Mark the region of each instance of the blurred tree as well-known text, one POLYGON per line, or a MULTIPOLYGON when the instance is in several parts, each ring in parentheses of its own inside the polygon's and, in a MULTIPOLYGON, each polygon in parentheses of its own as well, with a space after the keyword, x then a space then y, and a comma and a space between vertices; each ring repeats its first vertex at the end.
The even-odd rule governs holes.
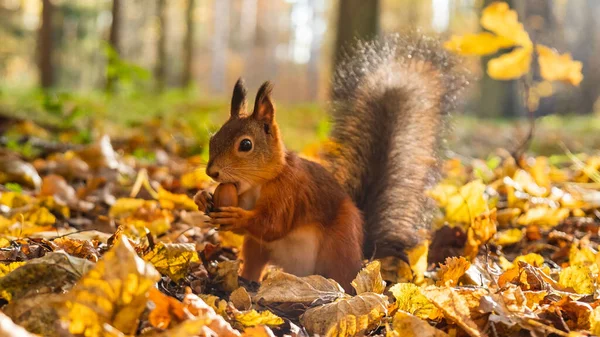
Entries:
MULTIPOLYGON (((485 71, 481 82, 480 89, 480 93, 478 105, 478 115, 484 117, 490 117, 494 118, 505 117, 509 118, 523 116, 525 112, 522 95, 519 89, 519 84, 518 80, 504 81, 495 80, 489 77, 485 71)), ((487 69, 487 65, 489 60, 497 56, 497 55, 482 57, 482 69, 487 69)), ((518 9, 513 6, 518 0, 504 0, 514 9, 518 9)), ((484 7, 498 0, 485 0, 483 5, 484 7)))
POLYGON ((348 48, 353 44, 356 38, 365 40, 374 38, 379 33, 380 21, 380 0, 339 0, 337 30, 335 45, 334 69, 336 69, 348 48))
POLYGON ((187 0, 186 19, 187 24, 184 43, 184 64, 183 68, 181 86, 184 87, 188 87, 191 85, 193 77, 193 69, 194 39, 194 31, 195 29, 194 20, 195 0, 187 0))
MULTIPOLYGON (((110 30, 109 43, 117 55, 117 56, 121 57, 122 53, 121 46, 121 39, 120 35, 121 23, 121 0, 113 0, 112 7, 112 20, 110 30)), ((107 75, 106 89, 109 93, 114 89, 114 85, 116 80, 116 76, 107 75)))
POLYGON ((43 0, 42 3, 41 24, 38 33, 38 63, 41 88, 49 88, 53 86, 55 81, 54 77, 53 60, 53 35, 52 18, 54 10, 54 6, 51 0, 43 0))
POLYGON ((166 11, 166 0, 158 0, 157 5, 157 15, 159 22, 159 30, 158 34, 159 36, 157 46, 157 56, 154 73, 156 82, 156 90, 161 91, 165 88, 166 66, 166 34, 167 36, 166 21, 167 14, 166 11))
POLYGON ((213 21, 212 52, 212 61, 211 80, 212 88, 217 92, 222 93, 226 91, 227 60, 229 43, 230 23, 230 0, 214 0, 213 21))
POLYGON ((599 101, 600 93, 600 57, 600 23, 597 18, 600 14, 600 1, 596 0, 572 0, 567 3, 567 16, 565 20, 565 30, 572 38, 570 42, 570 50, 572 50, 574 58, 583 62, 583 68, 584 78, 579 89, 574 92, 573 105, 572 109, 584 114, 592 112, 600 107, 596 105, 599 101))

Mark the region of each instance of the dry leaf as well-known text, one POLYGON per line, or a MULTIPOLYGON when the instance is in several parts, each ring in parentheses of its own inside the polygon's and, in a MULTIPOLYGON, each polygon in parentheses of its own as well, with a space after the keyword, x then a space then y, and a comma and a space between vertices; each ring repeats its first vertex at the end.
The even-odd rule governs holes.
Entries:
POLYGON ((408 313, 399 310, 394 316, 391 331, 388 330, 388 337, 438 337, 445 337, 449 336, 448 334, 431 326, 425 321, 408 313))
POLYGON ((248 310, 251 308, 252 304, 251 298, 245 288, 241 287, 231 293, 230 298, 229 298, 235 308, 239 310, 248 310))
POLYGON ((466 272, 470 267, 471 263, 463 257, 452 257, 446 259, 445 264, 440 266, 440 270, 438 272, 438 279, 437 286, 455 286, 459 285, 458 281, 466 272))
POLYGON ((477 325, 471 318, 470 308, 466 300, 453 289, 448 287, 439 288, 434 286, 430 286, 423 289, 422 291, 426 298, 430 300, 438 309, 442 311, 445 317, 453 321, 472 337, 477 337, 486 336, 486 334, 481 331, 477 325))
POLYGON ((287 302, 293 302, 310 304, 317 300, 323 301, 320 303, 325 303, 333 301, 339 298, 343 298, 347 296, 341 286, 336 282, 318 275, 314 275, 305 277, 300 277, 282 272, 277 271, 264 280, 254 298, 255 303, 261 301, 266 303, 287 302))
POLYGON ((138 325, 134 324, 144 309, 146 304, 148 293, 160 276, 153 266, 140 259, 125 236, 121 236, 114 245, 93 268, 79 281, 67 295, 68 299, 61 313, 61 318, 67 325, 71 334, 84 334, 91 337, 103 335, 106 324, 111 326, 126 334, 132 334, 138 325))
POLYGON ((382 278, 380 270, 381 266, 379 261, 375 260, 367 264, 359 273, 355 279, 351 283, 357 294, 368 292, 372 292, 382 294, 385 289, 385 283, 382 278))
POLYGON ((176 282, 185 276, 191 263, 198 262, 199 260, 196 250, 195 244, 187 244, 165 243, 159 242, 155 245, 154 249, 143 256, 144 260, 153 264, 156 269, 162 274, 166 275, 176 282))
POLYGON ((382 317, 387 314, 387 297, 373 293, 364 293, 354 297, 345 299, 341 299, 335 302, 323 305, 309 309, 301 316, 300 321, 309 333, 322 335, 342 337, 360 335, 379 325, 382 317))
POLYGON ((248 310, 250 311, 239 312, 234 315, 235 319, 245 327, 252 327, 261 325, 265 325, 271 327, 275 327, 280 325, 284 323, 283 319, 279 317, 271 312, 267 310, 260 312, 260 313, 255 310, 248 310))
POLYGON ((421 318, 434 320, 441 316, 441 314, 437 308, 424 296, 419 287, 411 283, 397 283, 388 290, 392 293, 396 300, 395 304, 399 310, 403 311, 421 318))
POLYGON ((583 266, 569 266, 560 271, 559 276, 559 284, 564 287, 568 288, 572 288, 576 293, 581 294, 593 294, 595 290, 595 283, 590 271, 589 267, 583 266))

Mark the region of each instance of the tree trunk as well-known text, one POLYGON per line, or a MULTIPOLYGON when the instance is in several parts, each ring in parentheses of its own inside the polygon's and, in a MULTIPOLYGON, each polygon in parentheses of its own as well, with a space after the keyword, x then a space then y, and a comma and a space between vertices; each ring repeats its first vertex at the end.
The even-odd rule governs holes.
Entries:
POLYGON ((54 6, 50 0, 42 0, 42 12, 41 25, 38 32, 38 62, 40 82, 41 87, 45 89, 50 88, 54 85, 54 73, 52 56, 53 52, 53 41, 52 18, 54 10, 54 6))
POLYGON ((337 28, 335 47, 334 66, 335 70, 343 58, 345 53, 349 51, 348 48, 354 44, 356 38, 363 40, 371 39, 377 36, 379 29, 379 21, 380 0, 339 0, 337 28))
POLYGON ((212 71, 211 78, 212 88, 217 92, 222 93, 226 91, 227 59, 228 54, 229 38, 230 0, 214 0, 214 9, 213 13, 214 25, 212 59, 212 71))
POLYGON ((194 22, 194 18, 195 0, 188 0, 186 16, 187 26, 186 34, 184 44, 184 64, 181 85, 183 87, 188 87, 192 84, 193 74, 193 62, 194 48, 193 44, 194 40, 194 33, 195 27, 194 22))
POLYGON ((156 83, 156 87, 158 91, 162 91, 165 87, 166 67, 166 27, 166 0, 158 0, 157 5, 157 14, 159 21, 159 37, 157 45, 157 58, 154 72, 156 83))
MULTIPOLYGON (((525 115, 525 111, 521 94, 519 87, 519 80, 502 81, 493 79, 488 76, 487 72, 485 71, 481 82, 480 89, 480 100, 478 103, 478 116, 495 118, 504 117, 508 118, 517 117, 525 115)), ((486 71, 488 61, 492 58, 497 56, 482 57, 482 66, 486 71)), ((488 5, 497 0, 485 0, 484 6, 488 5)), ((506 1, 513 8, 514 0, 506 1)))
MULTIPOLYGON (((112 13, 112 21, 110 29, 109 44, 119 57, 121 56, 121 38, 120 34, 122 21, 121 14, 121 0, 113 0, 112 13)), ((106 91, 111 93, 114 89, 114 86, 117 79, 115 75, 107 74, 106 91)))

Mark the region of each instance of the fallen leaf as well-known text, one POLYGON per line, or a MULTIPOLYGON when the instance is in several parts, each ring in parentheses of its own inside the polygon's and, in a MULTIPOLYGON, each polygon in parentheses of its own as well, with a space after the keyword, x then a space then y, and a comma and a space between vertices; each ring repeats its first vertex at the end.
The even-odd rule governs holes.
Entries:
POLYGON ((169 276, 175 283, 185 276, 191 263, 198 262, 199 260, 196 250, 195 244, 175 243, 169 243, 157 242, 153 249, 143 256, 144 260, 151 263, 160 273, 169 276))
POLYGON ((181 302, 174 298, 164 294, 155 288, 150 288, 149 295, 149 300, 154 303, 154 307, 148 317, 150 324, 155 327, 162 329, 166 329, 170 327, 172 322, 175 321, 175 323, 181 322, 190 316, 186 313, 184 305, 181 302))
POLYGON ((438 277, 437 286, 455 286, 459 285, 458 280, 464 275, 471 265, 471 263, 463 257, 450 257, 446 259, 445 264, 440 266, 440 270, 438 272, 438 277))
POLYGON ((591 271, 589 267, 583 266, 570 266, 561 270, 559 274, 559 284, 564 287, 568 288, 572 288, 576 293, 581 294, 590 294, 594 293, 595 289, 594 279, 592 278, 591 271))
POLYGON ((430 286, 422 289, 424 296, 432 302, 437 308, 443 312, 444 316, 458 325, 471 336, 474 337, 486 336, 486 334, 481 331, 477 325, 471 318, 470 310, 466 300, 453 289, 448 287, 439 288, 434 286, 430 286))
POLYGON ((254 297, 254 302, 259 302, 272 303, 281 302, 285 303, 290 302, 294 302, 310 304, 319 299, 323 303, 331 302, 339 298, 344 298, 347 296, 339 284, 331 279, 327 279, 319 275, 313 275, 305 277, 300 277, 282 272, 278 271, 272 274, 266 279, 262 283, 257 293, 254 297))
POLYGON ((425 297, 421 291, 421 288, 412 283, 399 283, 392 286, 389 290, 397 301, 395 303, 399 311, 400 310, 423 319, 436 319, 442 315, 437 308, 425 297))
POLYGON ((62 252, 51 252, 42 257, 28 261, 23 265, 15 269, 0 279, 0 288, 4 294, 9 294, 11 300, 16 300, 29 295, 50 292, 60 293, 67 290, 94 266, 92 263, 86 260, 68 255, 62 252))
POLYGON ((373 293, 364 293, 354 297, 345 299, 341 299, 335 302, 323 305, 309 309, 300 317, 300 321, 310 334, 315 334, 331 336, 353 336, 363 334, 380 324, 381 318, 387 314, 387 297, 373 293))
POLYGON ((382 278, 380 270, 381 266, 379 261, 376 260, 369 263, 363 268, 361 270, 351 284, 356 291, 357 294, 368 292, 372 292, 382 294, 385 289, 385 283, 382 278))
POLYGON ((251 298, 245 288, 241 287, 232 292, 229 298, 235 308, 242 311, 251 309, 252 304, 251 298))
POLYGON ((284 323, 284 320, 271 312, 267 310, 260 312, 260 313, 255 310, 250 310, 237 313, 234 315, 235 319, 245 327, 252 327, 261 325, 265 325, 271 327, 275 327, 280 325, 284 323))
POLYGON ((134 332, 137 326, 136 322, 145 307, 149 291, 160 276, 153 266, 139 258, 126 237, 121 236, 114 245, 103 257, 73 288, 67 295, 67 300, 61 312, 61 318, 68 326, 69 332, 73 334, 84 334, 91 337, 104 335, 105 325, 109 325, 126 334, 130 334, 134 332))
POLYGON ((392 323, 392 327, 391 331, 388 331, 388 337, 396 336, 399 337, 445 337, 449 336, 448 334, 431 326, 425 321, 408 313, 399 310, 394 316, 392 323))

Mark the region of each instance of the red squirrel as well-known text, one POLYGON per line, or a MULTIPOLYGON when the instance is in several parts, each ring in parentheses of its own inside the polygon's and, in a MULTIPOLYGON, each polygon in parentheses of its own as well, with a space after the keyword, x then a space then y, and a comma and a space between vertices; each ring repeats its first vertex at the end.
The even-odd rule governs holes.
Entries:
POLYGON ((252 113, 246 112, 246 89, 241 78, 234 86, 229 119, 210 140, 207 174, 217 182, 236 184, 240 206, 212 209, 212 194, 202 190, 194 197, 199 209, 207 211, 212 223, 226 229, 245 233, 242 255, 242 277, 258 282, 267 263, 279 266, 286 272, 301 276, 317 274, 336 280, 347 291, 351 291, 351 282, 361 267, 363 259, 390 256, 405 257, 404 250, 415 245, 423 239, 423 230, 429 226, 434 205, 424 192, 436 182, 439 170, 439 150, 447 112, 452 109, 458 93, 466 83, 458 62, 440 47, 438 40, 423 36, 395 36, 358 44, 357 51, 338 68, 334 77, 331 139, 340 147, 325 156, 324 165, 301 158, 284 146, 276 120, 276 110, 272 95, 272 85, 266 81, 258 91, 252 113))

